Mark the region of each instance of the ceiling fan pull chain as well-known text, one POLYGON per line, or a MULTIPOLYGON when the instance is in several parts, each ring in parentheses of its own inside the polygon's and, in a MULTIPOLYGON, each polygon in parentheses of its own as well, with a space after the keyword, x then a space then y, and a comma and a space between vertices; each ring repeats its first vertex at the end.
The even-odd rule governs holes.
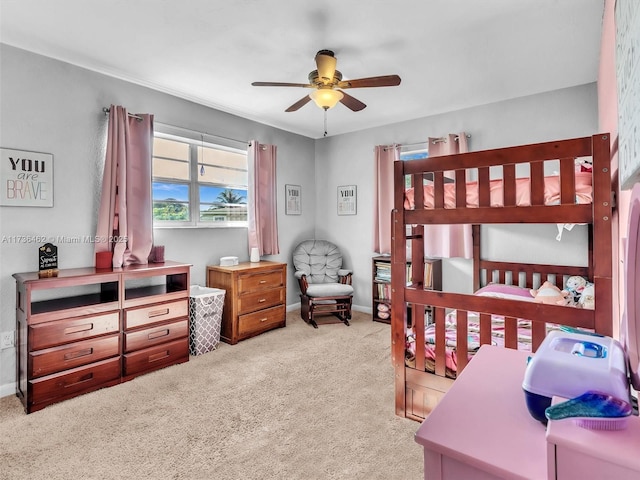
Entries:
POLYGON ((324 137, 326 137, 328 133, 327 132, 327 108, 324 108, 324 137))

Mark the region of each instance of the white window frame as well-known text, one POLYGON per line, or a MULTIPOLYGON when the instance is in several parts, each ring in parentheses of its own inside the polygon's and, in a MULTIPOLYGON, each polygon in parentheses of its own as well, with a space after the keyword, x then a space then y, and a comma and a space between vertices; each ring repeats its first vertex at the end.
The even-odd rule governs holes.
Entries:
MULTIPOLYGON (((154 130, 154 137, 190 144, 189 155, 189 181, 177 181, 171 178, 157 177, 152 173, 152 182, 183 184, 189 184, 189 212, 190 220, 186 221, 166 220, 153 220, 153 228, 248 228, 248 219, 244 221, 200 221, 200 197, 199 187, 203 185, 214 185, 198 181, 199 169, 197 151, 197 147, 207 147, 239 154, 247 157, 247 150, 231 146, 232 141, 226 142, 219 142, 210 135, 193 132, 168 126, 156 126, 154 130), (220 143, 228 143, 227 146, 220 143)), ((246 189, 248 195, 248 185, 217 185, 225 188, 238 189, 246 189)), ((247 210, 248 208, 248 197, 247 199, 247 210)), ((235 142, 240 144, 243 142, 235 142)))

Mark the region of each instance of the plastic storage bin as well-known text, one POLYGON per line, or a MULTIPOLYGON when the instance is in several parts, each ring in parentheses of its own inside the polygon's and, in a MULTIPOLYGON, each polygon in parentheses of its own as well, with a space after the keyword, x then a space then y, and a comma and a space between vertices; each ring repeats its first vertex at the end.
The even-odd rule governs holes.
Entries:
POLYGON ((559 331, 549 332, 527 365, 522 386, 525 393, 526 404, 533 417, 546 424, 545 409, 551 405, 553 396, 573 399, 590 390, 595 390, 625 401, 630 401, 626 369, 625 353, 621 345, 613 338, 600 335, 559 331))
POLYGON ((189 306, 190 326, 189 351, 190 355, 198 355, 209 352, 215 349, 220 342, 221 324, 225 293, 225 290, 214 288, 202 287, 198 285, 191 285, 190 290, 189 306))

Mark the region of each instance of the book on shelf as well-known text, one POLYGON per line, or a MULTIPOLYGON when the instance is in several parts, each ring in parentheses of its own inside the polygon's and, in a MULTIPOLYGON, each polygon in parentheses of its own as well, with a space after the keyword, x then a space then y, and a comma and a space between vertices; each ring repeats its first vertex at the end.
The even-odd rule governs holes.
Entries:
POLYGON ((377 285, 377 299, 380 300, 391 300, 391 285, 387 283, 381 283, 377 285))
MULTIPOLYGON (((380 282, 391 282, 391 262, 377 261, 374 263, 375 267, 375 273, 374 280, 380 282)), ((425 261, 424 266, 424 289, 432 289, 434 285, 433 272, 433 263, 429 261, 425 261)), ((407 262, 406 267, 406 276, 405 276, 407 285, 412 284, 412 267, 410 262, 407 262)))
POLYGON ((375 281, 390 282, 391 280, 391 266, 390 262, 375 262, 375 281))
POLYGON ((433 288, 433 267, 431 262, 425 262, 424 284, 424 289, 429 289, 433 288))
MULTIPOLYGON (((425 262, 424 267, 424 289, 433 289, 433 266, 432 262, 425 262)), ((407 263, 406 267, 406 271, 407 285, 410 285, 412 282, 412 268, 410 263, 407 263)))

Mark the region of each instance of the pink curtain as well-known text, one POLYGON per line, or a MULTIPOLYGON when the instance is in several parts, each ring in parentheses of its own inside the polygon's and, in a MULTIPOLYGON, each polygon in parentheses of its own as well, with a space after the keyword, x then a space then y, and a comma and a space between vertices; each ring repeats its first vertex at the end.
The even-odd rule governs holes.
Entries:
POLYGON ((130 117, 124 107, 110 105, 108 135, 100 205, 96 233, 95 253, 113 252, 112 266, 116 268, 132 264, 147 264, 153 241, 151 184, 152 174, 153 115, 139 114, 130 117))
MULTIPOLYGON (((471 225, 425 225, 424 233, 425 245, 425 256, 432 258, 446 258, 455 257, 472 258, 473 254, 472 232, 471 225)), ((428 149, 429 157, 454 154, 457 153, 464 153, 468 151, 468 143, 466 134, 463 132, 459 134, 450 134, 442 138, 429 138, 428 149)), ((447 173, 453 174, 453 172, 444 172, 448 177, 447 173)))
POLYGON ((277 184, 276 169, 276 146, 259 144, 256 140, 250 142, 248 152, 249 173, 248 178, 248 234, 249 252, 253 248, 258 248, 260 255, 279 254, 277 218, 277 193, 276 188, 277 184))
POLYGON ((391 145, 385 146, 381 145, 375 147, 374 151, 375 159, 375 184, 373 242, 374 252, 382 254, 391 254, 391 214, 393 207, 393 196, 394 188, 393 184, 394 176, 393 162, 400 159, 400 145, 391 145))

